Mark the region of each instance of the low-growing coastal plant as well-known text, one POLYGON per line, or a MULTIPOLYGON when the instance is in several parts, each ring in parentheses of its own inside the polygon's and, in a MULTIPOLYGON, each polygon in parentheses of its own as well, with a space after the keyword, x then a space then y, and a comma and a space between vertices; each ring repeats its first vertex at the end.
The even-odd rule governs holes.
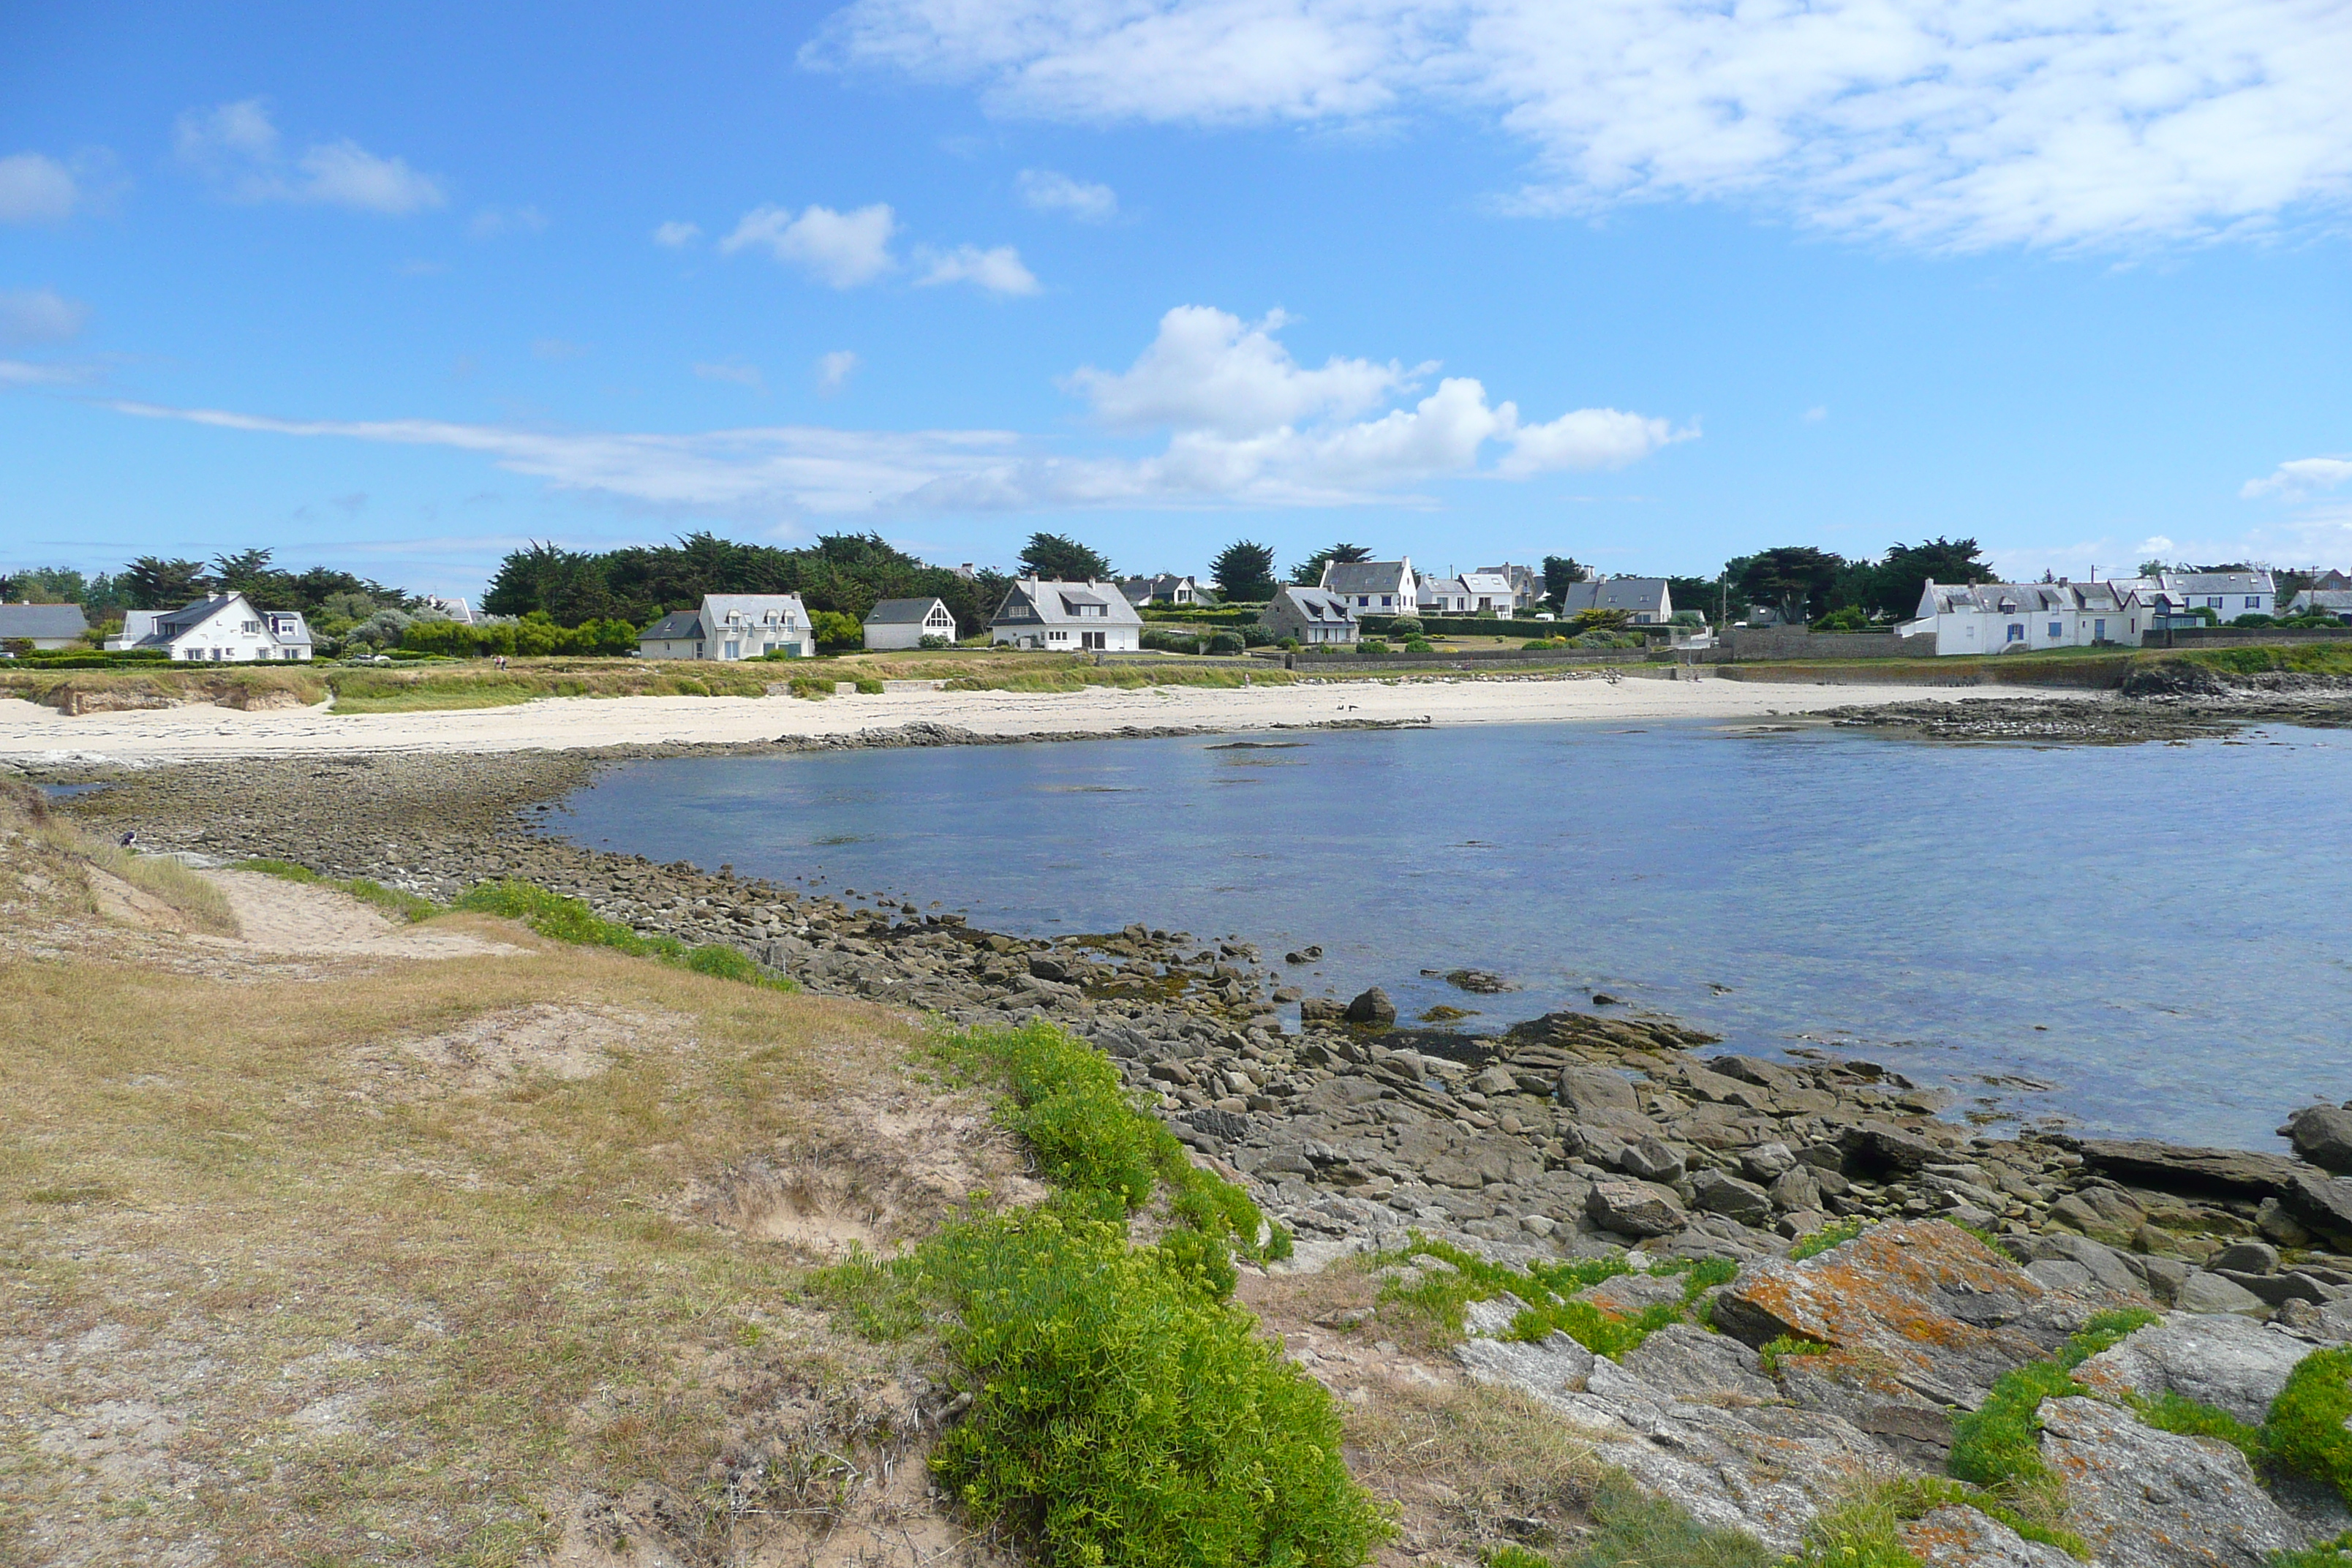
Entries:
POLYGON ((2088 1556, 2085 1542, 2067 1532, 2049 1528, 1979 1491, 1946 1479, 1897 1475, 1861 1484, 1815 1517, 1797 1554, 1784 1563, 1781 1568, 1919 1568, 1919 1560, 1903 1542, 1904 1526, 1948 1506, 1969 1508, 2012 1530, 2028 1541, 2055 1547, 2079 1559, 2088 1556))
POLYGON ((1381 1264, 1402 1264, 1424 1258, 1444 1267, 1416 1270, 1418 1279, 1391 1280, 1383 1298, 1405 1305, 1454 1336, 1462 1332, 1467 1304, 1508 1294, 1527 1304, 1506 1332, 1507 1338, 1534 1343, 1559 1331, 1596 1353, 1620 1358, 1661 1328, 1686 1320, 1702 1293, 1736 1277, 1738 1266, 1728 1258, 1670 1259, 1647 1269, 1653 1277, 1680 1277, 1683 1289, 1679 1300, 1657 1303, 1631 1317, 1612 1314, 1573 1297, 1595 1285, 1634 1270, 1622 1256, 1550 1263, 1534 1259, 1522 1269, 1496 1264, 1446 1243, 1427 1240, 1416 1235, 1400 1248, 1377 1259, 1381 1264))
POLYGON ((2092 1392, 2072 1376, 2073 1371, 2088 1358, 2112 1347, 2136 1330, 2158 1320, 2150 1310, 2134 1309, 2096 1313, 2051 1357, 2001 1373, 1979 1408, 1956 1417, 1948 1468, 1954 1477, 1996 1492, 2030 1519, 2049 1522, 2063 1513, 2058 1481, 2041 1458, 2039 1405, 2046 1399, 2086 1395, 2092 1392))
POLYGON ((2331 1485, 2352 1501, 2352 1433, 2346 1425, 2352 1417, 2352 1349, 2319 1350, 2305 1357, 2293 1370, 2270 1409, 2260 1436, 2267 1450, 2287 1468, 2331 1485))
POLYGON ((1777 1375, 1781 1360, 1790 1356, 1811 1356, 1827 1354, 1834 1348, 1822 1342, 1784 1334, 1769 1342, 1759 1349, 1759 1361, 1767 1373, 1777 1375))
POLYGON ((2264 1429, 2251 1426, 2221 1409, 2168 1391, 2153 1400, 2129 1395, 2127 1400, 2141 1421, 2151 1427, 2185 1436, 2215 1438, 2237 1447, 2258 1470, 2273 1460, 2264 1429))
POLYGON ((1790 1261, 1801 1261, 1818 1255, 1859 1237, 1868 1222, 1859 1217, 1844 1220, 1799 1238, 1792 1246, 1789 1255, 1790 1261))
POLYGON ((262 858, 235 862, 234 869, 261 873, 294 882, 332 887, 409 923, 419 922, 443 911, 441 907, 431 900, 403 889, 394 889, 366 878, 338 879, 327 878, 305 866, 279 859, 262 858))
POLYGON ((599 918, 585 901, 520 880, 504 879, 474 884, 449 907, 457 910, 515 919, 542 936, 576 944, 609 948, 632 955, 673 963, 703 974, 792 993, 801 989, 795 982, 761 967, 738 950, 718 942, 691 947, 667 935, 644 936, 626 925, 599 918))

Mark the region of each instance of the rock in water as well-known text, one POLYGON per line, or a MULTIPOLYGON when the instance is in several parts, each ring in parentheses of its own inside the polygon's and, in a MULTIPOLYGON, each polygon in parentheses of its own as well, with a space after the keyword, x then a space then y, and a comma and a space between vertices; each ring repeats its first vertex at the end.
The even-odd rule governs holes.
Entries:
POLYGON ((2202 1568, 2219 1563, 2260 1568, 2275 1553, 2308 1545, 2306 1534, 2259 1486, 2242 1453, 2225 1443, 2157 1431, 2095 1398, 2046 1399, 2041 1406, 2043 1460, 2065 1483, 2068 1525, 2085 1539, 2095 1562, 2153 1568, 2202 1568))
POLYGON ((1493 972, 1476 969, 1458 969, 1445 973, 1444 979, 1458 989, 1479 994, 1494 994, 1515 989, 1504 976, 1493 972))
POLYGON ((1351 1024, 1382 1026, 1393 1026, 1397 1016, 1397 1009, 1383 989, 1375 986, 1359 994, 1347 1005, 1345 1019, 1351 1024))
POLYGON ((2352 1173, 2352 1110, 2333 1107, 2320 1107, 2297 1114, 2291 1121, 2290 1138, 2297 1155, 2335 1173, 2352 1173))

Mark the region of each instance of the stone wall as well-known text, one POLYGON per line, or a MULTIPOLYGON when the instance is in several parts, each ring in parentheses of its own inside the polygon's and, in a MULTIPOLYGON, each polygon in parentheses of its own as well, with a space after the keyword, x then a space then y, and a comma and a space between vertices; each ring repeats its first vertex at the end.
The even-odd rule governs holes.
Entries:
POLYGON ((1906 637, 1888 633, 1818 633, 1798 626, 1734 627, 1721 633, 1719 657, 1731 661, 1792 659, 1925 658, 1937 657, 1933 635, 1906 637))

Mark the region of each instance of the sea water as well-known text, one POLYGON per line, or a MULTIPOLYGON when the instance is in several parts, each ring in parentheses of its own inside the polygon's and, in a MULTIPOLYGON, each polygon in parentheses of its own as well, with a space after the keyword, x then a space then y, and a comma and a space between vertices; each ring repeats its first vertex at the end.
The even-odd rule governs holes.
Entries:
POLYGON ((1458 1027, 1489 1028, 1604 994, 1723 1035, 1725 1050, 1861 1057, 1962 1095, 1952 1114, 2261 1149, 2291 1108, 2352 1097, 2352 926, 2344 900, 2352 797, 2352 735, 2278 729, 2190 744, 2054 748, 1931 745, 1847 731, 1681 722, 1633 726, 1577 723, 1068 742, 652 761, 616 767, 572 798, 552 829, 586 845, 965 913, 975 925, 1037 937, 1144 925, 1257 942, 1271 959, 1312 942, 1325 956, 1288 971, 1311 994, 1382 985, 1408 1018, 1438 1005, 1475 1010, 1458 1027), (1462 967, 1497 971, 1519 990, 1476 997, 1439 977, 1462 967))

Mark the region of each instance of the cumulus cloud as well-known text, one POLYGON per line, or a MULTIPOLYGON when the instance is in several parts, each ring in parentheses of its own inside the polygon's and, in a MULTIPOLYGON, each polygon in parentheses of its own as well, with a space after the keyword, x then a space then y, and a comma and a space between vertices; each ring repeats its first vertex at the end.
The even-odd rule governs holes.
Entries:
POLYGON ((652 235, 655 243, 667 248, 682 248, 699 237, 701 231, 699 226, 688 221, 672 220, 664 222, 656 226, 652 235))
POLYGON ((1021 260, 1014 247, 1005 246, 985 249, 967 243, 950 251, 918 250, 918 259, 926 268, 916 280, 918 286, 933 286, 968 281, 987 292, 1009 296, 1028 296, 1041 291, 1039 282, 1021 260))
POLYGON ((75 176, 63 163, 40 153, 24 153, 0 157, 0 223, 33 224, 59 222, 70 216, 82 196, 75 176))
POLYGON ((875 203, 845 214, 821 205, 811 205, 796 216, 788 208, 764 205, 747 213, 718 248, 727 256, 750 247, 765 250, 779 261, 799 266, 819 280, 843 290, 871 282, 896 269, 898 263, 888 246, 898 226, 891 206, 875 203))
MULTIPOLYGON (((1410 499, 1412 487, 1447 479, 1520 479, 1552 469, 1619 468, 1696 434, 1660 418, 1606 408, 1576 409, 1547 422, 1524 423, 1514 402, 1494 402, 1476 378, 1447 376, 1425 393, 1420 383, 1436 368, 1334 356, 1319 368, 1298 365, 1276 335, 1286 321, 1277 312, 1253 323, 1209 307, 1180 307, 1162 317, 1157 335, 1125 372, 1080 369, 1063 385, 1087 401, 1115 449, 1072 457, 1038 439, 1002 431, 855 432, 797 426, 679 435, 561 432, 428 421, 303 421, 122 403, 122 412, 240 430, 446 447, 481 453, 513 471, 642 505, 752 513, 1185 506, 1335 506, 1410 499), (1134 436, 1161 439, 1158 451, 1137 457, 1115 448, 1134 436)), ((819 390, 836 390, 858 362, 845 350, 818 362, 819 390)), ((698 375, 736 380, 736 367, 701 365, 698 375)))
POLYGON ((447 199, 438 181, 412 168, 403 158, 375 155, 350 139, 313 143, 289 163, 281 151, 281 138, 263 100, 252 99, 181 114, 174 127, 174 147, 182 162, 202 173, 234 199, 249 202, 281 201, 322 204, 398 217, 442 206, 447 199))
POLYGON ((855 351, 833 351, 820 357, 816 364, 817 388, 822 395, 830 396, 843 389, 861 362, 855 351))
POLYGON ((1023 169, 1016 177, 1015 191, 1024 204, 1036 211, 1064 214, 1081 222, 1105 223, 1118 215, 1118 198, 1113 189, 1106 184, 1080 181, 1052 170, 1023 169))
POLYGON ((2352 480, 2352 458, 2323 457, 2292 460, 2281 463, 2270 477, 2246 481, 2240 493, 2245 500, 2274 495, 2288 500, 2303 500, 2352 480))
POLYGON ((65 342, 78 335, 88 319, 88 306, 59 295, 50 289, 0 292, 0 342, 17 343, 41 343, 65 342))
POLYGON ((1218 124, 1370 121, 1422 111, 1476 113, 1529 149, 1531 175, 1516 200, 1528 209, 1584 211, 1625 199, 1737 200, 1836 231, 1939 248, 2098 245, 2232 235, 2352 204, 2352 35, 2337 6, 2298 0, 2053 0, 2027 8, 2006 0, 1771 0, 1729 6, 1679 0, 1303 0, 1273 8, 1227 0, 1168 0, 1111 7, 1083 0, 852 0, 802 53, 817 68, 867 68, 976 87, 993 112, 1069 121, 1218 124))

